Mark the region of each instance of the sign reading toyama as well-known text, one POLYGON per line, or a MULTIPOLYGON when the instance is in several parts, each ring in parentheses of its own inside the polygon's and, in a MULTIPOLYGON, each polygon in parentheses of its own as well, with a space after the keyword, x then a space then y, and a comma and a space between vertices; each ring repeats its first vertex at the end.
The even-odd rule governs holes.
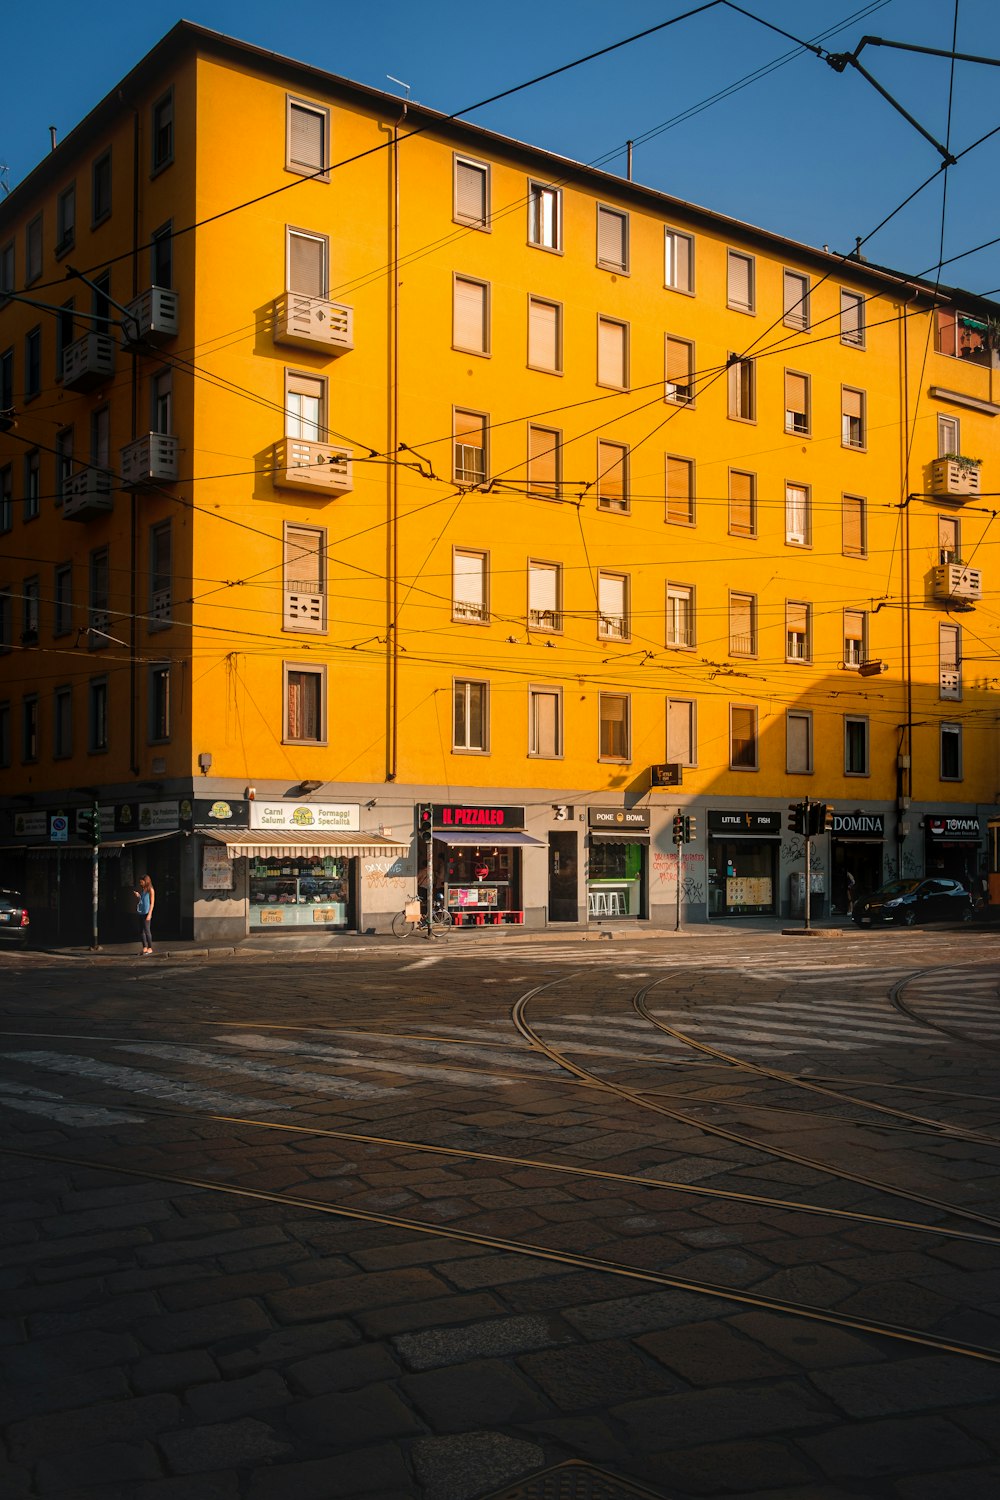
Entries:
POLYGON ((251 829, 326 832, 357 832, 360 828, 360 804, 338 804, 253 801, 250 805, 250 825, 251 829))
POLYGON ((979 842, 981 834, 979 819, 975 816, 929 816, 924 820, 928 836, 932 840, 940 840, 970 842, 979 842))

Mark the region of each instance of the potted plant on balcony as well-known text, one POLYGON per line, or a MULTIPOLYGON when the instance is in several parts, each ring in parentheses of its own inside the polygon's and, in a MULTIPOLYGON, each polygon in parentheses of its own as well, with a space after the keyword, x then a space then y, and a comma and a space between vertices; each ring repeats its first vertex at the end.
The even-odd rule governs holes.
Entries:
POLYGON ((946 453, 932 463, 932 490, 935 495, 947 497, 959 497, 978 494, 980 489, 980 469, 982 460, 957 453, 946 453))

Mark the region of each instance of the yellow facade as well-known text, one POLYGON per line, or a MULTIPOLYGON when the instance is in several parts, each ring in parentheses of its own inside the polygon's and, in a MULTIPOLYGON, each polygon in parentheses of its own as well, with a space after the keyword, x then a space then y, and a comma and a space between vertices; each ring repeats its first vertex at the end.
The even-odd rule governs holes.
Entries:
MULTIPOLYGON (((379 826, 406 841, 417 802, 525 805, 526 824, 544 841, 556 807, 649 807, 653 847, 670 856, 670 813, 786 804, 807 797, 884 817, 886 872, 935 864, 919 819, 938 810, 980 817, 996 803, 1000 772, 993 672, 992 490, 996 488, 997 357, 978 350, 993 305, 809 248, 183 25, 129 75, 121 104, 106 100, 0 208, 0 249, 13 244, 12 300, 0 311, 0 351, 12 349, 14 430, 0 437, 0 467, 11 464, 10 527, 0 543, 9 650, 0 661, 0 712, 7 714, 0 794, 8 810, 55 807, 95 784, 113 801, 146 784, 149 798, 285 798, 311 780, 332 800, 377 804, 379 826), (54 369, 57 316, 42 306, 75 297, 75 339, 87 331, 93 281, 110 267, 112 301, 125 306, 153 283, 156 233, 170 225, 178 331, 131 354, 118 310, 114 375, 71 391, 54 369), (73 523, 59 510, 58 434, 73 429, 72 470, 103 461, 115 476, 112 507, 73 523), (178 476, 122 485, 122 448, 158 428, 168 411, 178 476), (980 497, 942 496, 932 463, 954 443, 979 460, 980 497), (91 227, 94 162, 111 149, 111 214, 91 227), (59 199, 76 182, 75 243, 55 255, 59 199), (25 519, 21 475, 29 452, 42 472, 38 518, 25 519), (25 336, 41 328, 40 390, 26 392, 25 336), (107 677, 108 734, 95 746, 93 681, 107 677), (683 761, 682 787, 651 792, 651 767, 683 761), (153 577, 154 528, 169 526, 169 578, 153 577), (42 214, 41 275, 27 279, 28 228, 42 214), (92 556, 108 548, 109 598, 94 600, 92 556), (30 579, 38 579, 37 637, 21 639, 30 579), (72 694, 72 738, 59 744, 57 689, 72 694), (109 456, 94 455, 95 415, 109 410, 109 456), (74 592, 57 610, 56 570, 70 562, 74 592), (24 697, 37 698, 34 752, 25 718, 24 697), (169 668, 169 724, 162 715, 163 669, 169 668), (308 166, 317 139, 329 172, 308 166), (61 281, 68 261, 87 279, 61 281)), ((527 877, 522 904, 544 921, 545 876, 527 877)))

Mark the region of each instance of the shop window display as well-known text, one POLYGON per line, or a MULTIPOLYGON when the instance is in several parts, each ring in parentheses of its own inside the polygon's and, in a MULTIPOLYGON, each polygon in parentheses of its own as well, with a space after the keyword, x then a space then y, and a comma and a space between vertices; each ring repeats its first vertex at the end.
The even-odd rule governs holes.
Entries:
POLYGON ((262 927, 347 927, 349 920, 350 896, 349 860, 340 856, 302 859, 274 858, 252 861, 250 868, 250 893, 251 925, 262 927))

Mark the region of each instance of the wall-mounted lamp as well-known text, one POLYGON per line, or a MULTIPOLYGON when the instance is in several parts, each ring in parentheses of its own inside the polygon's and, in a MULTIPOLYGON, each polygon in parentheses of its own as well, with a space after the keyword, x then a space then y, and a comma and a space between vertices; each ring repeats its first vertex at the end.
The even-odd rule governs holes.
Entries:
POLYGON ((862 662, 858 669, 859 676, 867 677, 879 675, 889 669, 886 663, 877 659, 867 660, 862 662))
POLYGON ((300 796, 309 794, 319 789, 324 783, 319 780, 303 780, 296 789, 295 794, 300 796))
POLYGON ((244 796, 245 800, 251 801, 255 800, 256 792, 255 787, 248 785, 245 789, 244 796))
POLYGON ((213 763, 213 757, 211 752, 201 752, 198 756, 198 764, 202 774, 207 775, 213 763))
POLYGON ((377 798, 371 798, 365 803, 366 810, 370 810, 374 808, 377 804, 377 798))

